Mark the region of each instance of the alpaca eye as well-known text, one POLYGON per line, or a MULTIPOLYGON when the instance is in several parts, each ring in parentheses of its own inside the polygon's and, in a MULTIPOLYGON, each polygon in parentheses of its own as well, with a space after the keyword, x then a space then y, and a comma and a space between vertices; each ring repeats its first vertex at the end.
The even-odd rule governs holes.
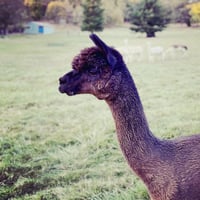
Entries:
POLYGON ((97 67, 93 67, 88 70, 88 71, 91 75, 95 75, 99 73, 99 69, 97 67))

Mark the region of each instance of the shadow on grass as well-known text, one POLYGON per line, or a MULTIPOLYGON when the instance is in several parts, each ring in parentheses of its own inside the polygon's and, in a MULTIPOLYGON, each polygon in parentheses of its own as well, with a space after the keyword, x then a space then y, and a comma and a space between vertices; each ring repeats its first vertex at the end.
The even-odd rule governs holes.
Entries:
MULTIPOLYGON (((18 141, 18 142, 11 139, 5 139, 0 141, 0 159, 1 163, 0 168, 0 199, 7 199, 14 198, 30 194, 33 194, 44 189, 53 187, 58 184, 59 180, 56 179, 55 173, 53 174, 50 169, 51 164, 47 157, 44 156, 45 150, 40 147, 36 145, 30 144, 24 144, 18 141)), ((51 194, 48 194, 48 199, 50 199, 51 194)), ((53 199, 58 199, 52 194, 54 196, 53 199)))

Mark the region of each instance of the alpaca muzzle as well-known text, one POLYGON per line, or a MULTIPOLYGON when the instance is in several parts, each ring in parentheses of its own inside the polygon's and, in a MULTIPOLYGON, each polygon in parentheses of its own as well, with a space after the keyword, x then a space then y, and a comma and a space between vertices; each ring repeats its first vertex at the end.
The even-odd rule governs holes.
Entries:
POLYGON ((72 70, 72 71, 66 74, 60 78, 59 79, 59 91, 62 93, 66 93, 67 95, 72 96, 79 93, 78 90, 79 92, 79 82, 80 74, 78 73, 74 70, 72 70))

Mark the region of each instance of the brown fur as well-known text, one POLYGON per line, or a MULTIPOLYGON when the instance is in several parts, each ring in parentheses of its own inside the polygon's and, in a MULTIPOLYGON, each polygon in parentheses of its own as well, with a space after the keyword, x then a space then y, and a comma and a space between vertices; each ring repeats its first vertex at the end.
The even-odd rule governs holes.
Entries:
POLYGON ((60 92, 70 95, 81 94, 87 93, 92 94, 98 98, 105 100, 111 109, 116 126, 117 134, 120 146, 125 157, 133 171, 143 180, 147 187, 152 200, 200 200, 200 135, 179 138, 174 140, 161 140, 155 137, 150 131, 136 87, 130 74, 124 63, 121 55, 115 50, 109 47, 94 34, 91 37, 97 47, 88 48, 83 50, 79 55, 75 57, 72 63, 73 70, 60 78, 60 92))

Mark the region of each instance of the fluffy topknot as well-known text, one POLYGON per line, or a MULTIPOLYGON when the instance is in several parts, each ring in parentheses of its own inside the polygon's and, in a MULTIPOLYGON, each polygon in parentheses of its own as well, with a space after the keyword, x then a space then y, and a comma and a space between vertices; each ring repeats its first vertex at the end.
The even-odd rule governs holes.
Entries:
POLYGON ((91 67, 92 66, 100 67, 103 66, 108 65, 106 58, 103 52, 97 47, 89 47, 91 48, 86 48, 81 51, 77 56, 75 56, 72 62, 72 68, 76 70, 80 70, 91 67))

